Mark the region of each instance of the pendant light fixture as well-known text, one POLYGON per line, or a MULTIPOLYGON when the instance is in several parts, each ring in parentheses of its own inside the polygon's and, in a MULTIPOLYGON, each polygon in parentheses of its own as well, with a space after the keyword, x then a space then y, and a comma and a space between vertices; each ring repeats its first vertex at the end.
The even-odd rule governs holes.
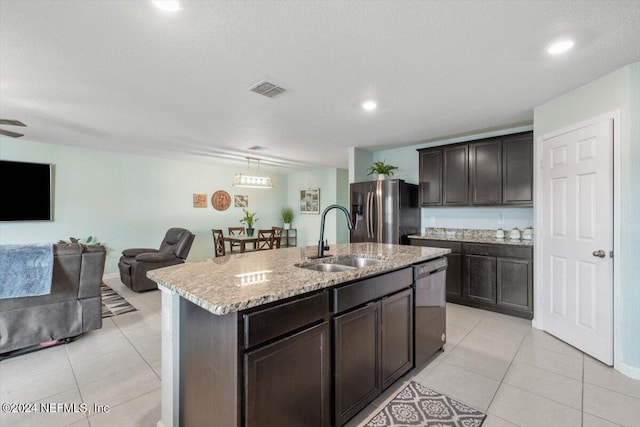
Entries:
MULTIPOLYGON (((263 188, 268 189, 274 187, 270 176, 265 176, 253 175, 247 174, 237 173, 234 178, 233 186, 238 187, 263 188)), ((247 167, 248 173, 250 168, 250 161, 253 160, 257 161, 258 165, 257 169, 259 170, 259 165, 260 159, 250 157, 246 157, 247 161, 247 167)))

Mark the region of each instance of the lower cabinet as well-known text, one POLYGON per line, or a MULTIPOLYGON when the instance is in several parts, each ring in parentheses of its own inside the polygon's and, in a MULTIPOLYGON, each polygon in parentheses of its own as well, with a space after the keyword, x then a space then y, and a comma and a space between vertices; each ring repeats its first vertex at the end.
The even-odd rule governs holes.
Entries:
POLYGON ((451 253, 446 255, 448 263, 446 282, 446 301, 471 306, 529 319, 533 319, 533 248, 529 246, 498 244, 488 244, 420 239, 410 239, 412 245, 447 248, 452 249, 451 253))
POLYGON ((384 390, 413 367, 413 293, 410 288, 334 318, 335 378, 335 394, 336 426, 341 426, 364 408, 384 390))
POLYGON ((330 327, 328 321, 321 324, 280 340, 254 351, 246 353, 244 358, 245 384, 245 426, 250 427, 297 427, 302 426, 321 427, 330 425, 330 386, 331 382, 330 369, 330 327))

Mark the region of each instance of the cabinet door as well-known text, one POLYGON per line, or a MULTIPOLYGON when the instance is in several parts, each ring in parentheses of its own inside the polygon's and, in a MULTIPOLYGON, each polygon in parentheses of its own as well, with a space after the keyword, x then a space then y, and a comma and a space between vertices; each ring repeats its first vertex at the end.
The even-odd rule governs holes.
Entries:
POLYGON ((504 138, 502 150, 503 152, 503 204, 508 205, 533 205, 533 136, 532 132, 529 132, 504 138))
POLYGON ((464 286, 463 290, 465 299, 474 300, 480 302, 494 304, 496 303, 496 258, 492 257, 464 254, 464 286))
POLYGON ((442 205, 442 148, 420 151, 419 160, 419 174, 420 202, 421 206, 437 206, 442 205))
POLYGON ((413 333, 413 291, 409 289, 385 298, 381 301, 382 309, 382 319, 381 339, 382 355, 381 359, 382 371, 382 389, 385 389, 405 373, 413 367, 413 350, 414 346, 413 333))
POLYGON ((459 253, 452 253, 445 255, 447 259, 448 264, 446 272, 446 292, 447 300, 451 299, 452 302, 458 301, 462 296, 462 255, 459 253))
POLYGON ((471 195, 471 205, 500 205, 502 202, 502 139, 490 139, 469 144, 470 179, 471 195))
POLYGON ((443 205, 452 206, 465 206, 469 204, 468 167, 468 144, 458 145, 448 147, 444 146, 442 150, 443 164, 443 205))
POLYGON ((533 310, 533 300, 532 260, 526 260, 503 258, 497 258, 497 304, 506 307, 519 309, 532 312, 533 310))
POLYGON ((335 375, 334 379, 335 395, 335 426, 341 426, 365 407, 377 396, 381 393, 379 324, 380 326, 380 302, 376 302, 334 318, 334 343, 335 359, 334 363, 335 375))
POLYGON ((328 321, 267 346, 246 354, 244 358, 245 370, 245 426, 288 427, 311 426, 322 427, 331 425, 330 418, 330 386, 331 382, 330 369, 330 327, 328 321))

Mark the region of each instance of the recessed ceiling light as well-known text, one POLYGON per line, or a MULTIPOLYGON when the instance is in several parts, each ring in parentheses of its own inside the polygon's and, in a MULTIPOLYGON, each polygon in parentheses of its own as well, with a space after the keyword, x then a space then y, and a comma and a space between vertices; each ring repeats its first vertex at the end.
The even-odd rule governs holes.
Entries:
POLYGON ((377 108, 377 104, 376 102, 372 100, 370 100, 363 102, 361 105, 364 110, 368 111, 372 111, 376 109, 377 108))
POLYGON ((157 7, 165 11, 172 12, 176 12, 182 9, 180 2, 176 0, 152 0, 152 3, 157 7))
POLYGON ((553 55, 563 53, 567 51, 573 47, 574 43, 573 41, 568 40, 564 40, 562 41, 556 42, 550 45, 547 50, 548 53, 553 55))

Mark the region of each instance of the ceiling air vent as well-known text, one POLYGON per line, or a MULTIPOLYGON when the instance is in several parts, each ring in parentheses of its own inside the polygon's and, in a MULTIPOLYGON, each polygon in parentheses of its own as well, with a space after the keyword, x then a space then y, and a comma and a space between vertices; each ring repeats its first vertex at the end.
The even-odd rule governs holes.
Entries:
POLYGON ((267 149, 267 147, 259 146, 260 145, 255 145, 251 147, 249 147, 249 150, 255 150, 253 151, 263 150, 267 149))
POLYGON ((250 88, 251 91, 271 98, 281 94, 287 90, 266 81, 263 81, 250 88))

